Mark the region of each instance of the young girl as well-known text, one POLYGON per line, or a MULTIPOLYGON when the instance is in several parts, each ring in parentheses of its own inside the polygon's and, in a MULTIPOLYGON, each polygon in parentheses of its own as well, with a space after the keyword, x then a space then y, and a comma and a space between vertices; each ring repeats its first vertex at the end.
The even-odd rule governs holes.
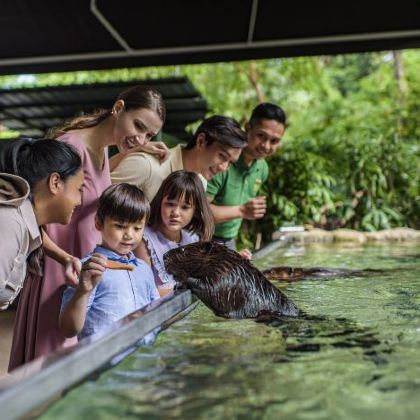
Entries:
MULTIPOLYGON (((40 227, 48 223, 68 224, 76 206, 80 205, 83 180, 83 172, 81 168, 81 160, 75 149, 65 143, 47 139, 20 139, 12 142, 2 151, 0 165, 0 190, 0 230, 2 237, 0 244, 0 310, 6 308, 16 297, 23 285, 27 270, 40 275, 42 271, 43 255, 41 246, 42 240, 40 227)), ((33 304, 37 297, 35 295, 32 302, 22 301, 22 305, 33 304)))
POLYGON ((175 282, 172 276, 166 272, 163 261, 163 255, 171 249, 201 240, 206 241, 211 240, 214 229, 213 216, 205 194, 203 184, 196 173, 181 170, 173 172, 165 179, 151 203, 151 217, 148 225, 145 230, 142 242, 135 252, 137 256, 151 265, 155 278, 155 282, 161 296, 172 292, 175 282))
POLYGON ((101 235, 101 245, 96 245, 92 252, 82 259, 83 263, 79 284, 76 288, 68 287, 64 292, 61 308, 60 327, 65 336, 72 337, 77 334, 79 338, 83 338, 103 330, 108 326, 127 315, 145 306, 152 301, 159 298, 159 294, 156 288, 152 271, 145 262, 135 257, 132 250, 136 248, 141 241, 145 225, 149 216, 150 206, 143 192, 134 185, 124 183, 114 185, 107 188, 100 197, 98 209, 96 215, 96 227, 101 235), (109 269, 109 263, 118 263, 127 269, 109 269))

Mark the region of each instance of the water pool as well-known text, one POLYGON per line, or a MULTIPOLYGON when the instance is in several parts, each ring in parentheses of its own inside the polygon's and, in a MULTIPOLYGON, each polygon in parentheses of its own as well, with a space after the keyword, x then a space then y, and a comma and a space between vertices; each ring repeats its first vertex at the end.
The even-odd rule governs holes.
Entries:
POLYGON ((327 280, 310 280, 278 285, 307 313, 314 316, 271 326, 246 320, 232 321, 216 317, 202 304, 188 316, 161 334, 153 346, 139 349, 118 365, 73 389, 43 414, 43 419, 80 418, 172 418, 355 419, 397 419, 420 418, 420 299, 420 253, 419 246, 389 245, 350 247, 319 246, 292 247, 286 252, 280 250, 257 262, 261 269, 277 265, 340 267, 360 269, 373 268, 385 271, 366 277, 339 278, 327 280))

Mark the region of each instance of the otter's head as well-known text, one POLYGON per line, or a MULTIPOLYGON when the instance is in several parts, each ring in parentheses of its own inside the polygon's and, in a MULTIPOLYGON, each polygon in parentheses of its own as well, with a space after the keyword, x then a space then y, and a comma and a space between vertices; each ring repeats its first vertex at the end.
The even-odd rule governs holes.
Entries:
POLYGON ((225 246, 215 242, 198 242, 170 250, 164 256, 165 267, 168 273, 173 274, 176 280, 180 282, 186 281, 188 278, 203 279, 211 279, 215 281, 225 275, 242 261, 242 257, 235 252, 230 250, 225 246))

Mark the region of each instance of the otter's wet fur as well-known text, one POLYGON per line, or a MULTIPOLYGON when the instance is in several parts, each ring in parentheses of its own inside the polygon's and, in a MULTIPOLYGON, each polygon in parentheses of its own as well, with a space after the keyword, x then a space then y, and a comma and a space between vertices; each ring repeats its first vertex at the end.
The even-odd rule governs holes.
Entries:
POLYGON ((267 278, 271 280, 291 282, 300 280, 315 279, 332 279, 340 277, 360 277, 383 274, 383 270, 368 269, 360 270, 355 270, 340 268, 306 267, 298 267, 280 266, 278 267, 273 267, 262 272, 267 278))
POLYGON ((216 315, 227 318, 251 318, 259 320, 266 320, 286 316, 295 317, 299 315, 299 310, 293 302, 283 293, 278 289, 249 261, 223 245, 215 242, 198 242, 171 250, 165 254, 164 259, 166 270, 173 275, 177 283, 176 288, 188 288, 204 302, 216 315))

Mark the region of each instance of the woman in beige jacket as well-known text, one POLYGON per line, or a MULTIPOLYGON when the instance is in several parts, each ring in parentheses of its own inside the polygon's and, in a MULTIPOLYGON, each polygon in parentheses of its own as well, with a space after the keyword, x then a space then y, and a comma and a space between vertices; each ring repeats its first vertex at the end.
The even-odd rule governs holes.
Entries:
POLYGON ((39 273, 42 269, 42 236, 40 227, 48 223, 66 224, 70 221, 74 208, 80 204, 83 175, 79 154, 70 146, 65 143, 46 139, 35 140, 31 139, 20 139, 12 142, 2 151, 0 161, 0 310, 4 310, 13 302, 23 285, 26 275, 27 269, 39 273))

